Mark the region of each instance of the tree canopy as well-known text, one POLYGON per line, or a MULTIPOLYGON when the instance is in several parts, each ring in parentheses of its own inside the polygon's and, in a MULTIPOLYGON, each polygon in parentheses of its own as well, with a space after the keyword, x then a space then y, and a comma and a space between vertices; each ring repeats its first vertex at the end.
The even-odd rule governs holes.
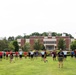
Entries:
POLYGON ((70 46, 72 50, 75 50, 76 48, 76 40, 72 42, 70 46))
POLYGON ((58 42, 58 49, 62 49, 62 50, 66 49, 66 45, 64 39, 62 38, 60 38, 58 42))

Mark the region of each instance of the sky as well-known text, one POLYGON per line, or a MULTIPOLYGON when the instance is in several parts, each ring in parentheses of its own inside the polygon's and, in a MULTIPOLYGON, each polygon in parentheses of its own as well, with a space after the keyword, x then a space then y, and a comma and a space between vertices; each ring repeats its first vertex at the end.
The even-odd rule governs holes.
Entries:
POLYGON ((38 32, 40 33, 47 32, 51 31, 49 32, 65 33, 64 32, 71 34, 76 38, 76 0, 0 0, 0 37, 6 37, 13 36, 22 35, 23 37, 24 33, 27 35, 28 35, 34 32, 38 32))

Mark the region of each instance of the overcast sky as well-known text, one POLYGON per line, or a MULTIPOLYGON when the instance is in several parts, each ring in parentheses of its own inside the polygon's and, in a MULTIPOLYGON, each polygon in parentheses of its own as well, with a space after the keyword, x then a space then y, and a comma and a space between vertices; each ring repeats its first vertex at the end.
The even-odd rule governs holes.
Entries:
POLYGON ((34 32, 40 32, 38 33, 49 32, 49 31, 54 32, 62 33, 64 32, 72 34, 75 38, 76 36, 76 0, 0 0, 0 37, 4 37, 21 35, 23 36, 25 32, 27 36, 29 34, 30 34, 34 32))

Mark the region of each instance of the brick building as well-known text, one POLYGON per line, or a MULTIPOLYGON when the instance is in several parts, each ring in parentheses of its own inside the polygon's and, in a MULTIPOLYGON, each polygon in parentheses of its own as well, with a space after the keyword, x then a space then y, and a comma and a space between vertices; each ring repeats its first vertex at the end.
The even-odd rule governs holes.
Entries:
POLYGON ((23 46, 25 42, 26 43, 30 43, 31 47, 32 48, 33 48, 34 42, 34 41, 39 39, 42 44, 44 44, 45 48, 48 50, 52 50, 56 48, 57 48, 58 42, 60 38, 63 38, 65 41, 66 45, 66 49, 70 49, 70 46, 71 40, 69 36, 54 36, 48 35, 50 36, 32 36, 28 39, 17 39, 19 46, 23 46))

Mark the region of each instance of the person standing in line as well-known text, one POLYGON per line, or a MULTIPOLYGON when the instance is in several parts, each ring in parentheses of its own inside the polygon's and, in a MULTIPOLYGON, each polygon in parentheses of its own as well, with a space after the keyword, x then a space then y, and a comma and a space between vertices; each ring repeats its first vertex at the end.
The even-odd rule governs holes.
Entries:
POLYGON ((65 50, 63 51, 64 55, 64 60, 66 60, 67 56, 67 51, 65 50))
POLYGON ((5 60, 6 53, 7 52, 3 51, 3 57, 5 60))
POLYGON ((64 54, 60 48, 60 52, 59 50, 58 55, 59 67, 60 69, 62 67, 63 69, 63 64, 64 54))
POLYGON ((30 51, 31 61, 33 59, 34 53, 32 50, 30 51))
POLYGON ((28 57, 30 58, 31 57, 30 52, 29 50, 28 52, 28 57))
POLYGON ((8 57, 9 53, 10 52, 6 51, 6 60, 8 60, 8 57))
POLYGON ((20 49, 19 54, 20 60, 22 60, 23 51, 20 49))
POLYGON ((3 52, 1 50, 0 53, 0 61, 2 61, 3 52))
POLYGON ((76 49, 74 50, 75 58, 76 60, 76 49))
POLYGON ((13 60, 13 53, 11 49, 10 54, 10 64, 13 60))
POLYGON ((34 55, 36 59, 37 59, 37 58, 39 54, 38 50, 35 50, 34 55))
POLYGON ((72 49, 71 53, 71 57, 72 59, 74 55, 74 51, 72 49))
POLYGON ((15 53, 15 59, 18 59, 19 54, 17 50, 15 53))
POLYGON ((25 52, 24 53, 24 57, 27 58, 27 54, 29 53, 25 52))

